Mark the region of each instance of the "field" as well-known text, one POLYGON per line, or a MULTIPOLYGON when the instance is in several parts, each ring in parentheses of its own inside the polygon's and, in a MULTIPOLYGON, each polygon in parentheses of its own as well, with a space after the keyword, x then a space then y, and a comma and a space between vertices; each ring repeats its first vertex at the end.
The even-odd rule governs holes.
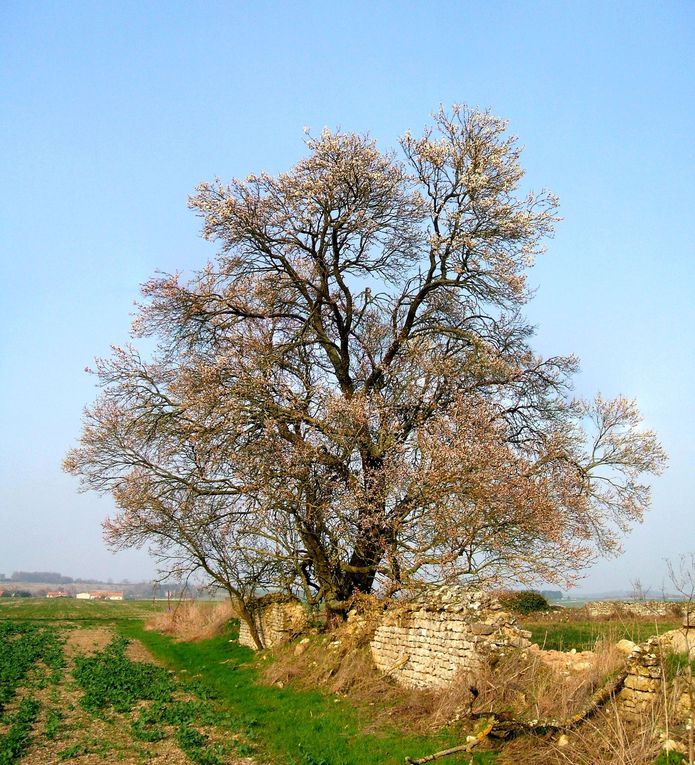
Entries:
MULTIPOLYGON (((310 765, 391 765, 460 743, 454 730, 420 737, 387 725, 371 731, 371 709, 354 709, 347 699, 332 694, 259 684, 260 664, 252 652, 236 644, 233 625, 230 633, 197 643, 178 642, 142 628, 143 619, 167 606, 163 603, 25 599, 0 602, 0 694, 0 765, 40 765, 44 763, 157 762, 220 765, 224 763, 310 765)), ((474 763, 494 762, 492 753, 478 753, 474 763)), ((470 762, 470 756, 446 759, 452 765, 470 762)))
POLYGON ((64 621, 74 625, 95 622, 110 622, 114 623, 131 620, 143 620, 156 613, 167 609, 167 603, 163 601, 128 601, 78 600, 74 598, 1 598, 0 603, 0 620, 22 620, 50 622, 54 623, 64 621))
MULTIPOLYGON (((35 599, 0 600, 0 765, 39 765, 74 761, 86 765, 109 762, 220 765, 227 763, 256 765, 393 765, 461 743, 463 730, 454 728, 420 734, 388 722, 380 699, 356 705, 345 695, 303 690, 291 684, 258 682, 269 661, 238 645, 233 623, 225 634, 201 642, 179 642, 143 627, 143 621, 168 607, 165 602, 137 601, 113 602, 35 599)), ((637 640, 678 625, 665 622, 586 620, 575 614, 520 620, 541 646, 561 650, 591 650, 599 639, 619 640, 624 637, 637 640)), ((494 750, 445 759, 449 765, 496 763, 494 750)))
POLYGON ((524 628, 530 630, 532 634, 531 640, 546 650, 568 651, 574 649, 578 651, 593 650, 599 640, 616 642, 625 638, 637 643, 641 642, 653 635, 680 628, 680 619, 668 620, 660 619, 655 621, 634 618, 616 619, 584 619, 580 612, 570 611, 565 620, 527 617, 520 619, 524 628))

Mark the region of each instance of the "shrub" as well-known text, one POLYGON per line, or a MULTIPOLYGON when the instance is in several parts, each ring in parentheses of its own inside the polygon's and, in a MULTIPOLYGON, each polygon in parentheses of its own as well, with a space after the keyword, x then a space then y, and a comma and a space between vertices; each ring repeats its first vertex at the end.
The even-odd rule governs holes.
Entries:
POLYGON ((504 607, 509 610, 524 615, 537 612, 550 610, 550 605, 544 596, 536 591, 528 590, 522 591, 507 591, 499 594, 498 598, 504 607))

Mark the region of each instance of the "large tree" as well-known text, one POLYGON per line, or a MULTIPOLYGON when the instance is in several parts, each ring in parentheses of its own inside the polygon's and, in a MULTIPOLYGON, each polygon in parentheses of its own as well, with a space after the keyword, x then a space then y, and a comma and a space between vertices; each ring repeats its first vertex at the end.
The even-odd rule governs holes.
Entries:
POLYGON ((616 532, 641 519, 650 497, 641 475, 659 472, 666 459, 653 433, 641 430, 638 410, 625 398, 587 403, 570 397, 574 357, 540 358, 529 346, 533 331, 520 312, 530 295, 525 274, 552 231, 557 203, 549 192, 521 194, 520 151, 504 122, 484 112, 459 108, 439 112, 421 137, 404 136, 401 157, 379 151, 370 137, 327 131, 307 141, 308 153, 289 173, 200 185, 190 204, 204 219, 204 237, 220 243, 219 255, 190 279, 166 275, 147 282, 134 333, 157 340, 157 350, 146 360, 130 345, 97 364, 102 396, 87 410, 81 443, 69 454, 65 464, 88 488, 114 493, 120 512, 106 523, 108 538, 114 546, 151 543, 163 557, 187 568, 200 567, 238 599, 262 587, 302 590, 307 600, 340 610, 355 591, 394 590, 419 582, 500 579, 563 581, 582 569, 595 554, 617 549, 616 532))

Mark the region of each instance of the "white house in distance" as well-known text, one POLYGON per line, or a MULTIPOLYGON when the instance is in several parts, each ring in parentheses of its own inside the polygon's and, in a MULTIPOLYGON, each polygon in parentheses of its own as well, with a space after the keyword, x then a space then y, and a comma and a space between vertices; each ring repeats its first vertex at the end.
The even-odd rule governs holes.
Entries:
POLYGON ((93 591, 95 592, 84 592, 75 594, 76 599, 91 600, 89 599, 102 600, 123 601, 123 592, 93 591))

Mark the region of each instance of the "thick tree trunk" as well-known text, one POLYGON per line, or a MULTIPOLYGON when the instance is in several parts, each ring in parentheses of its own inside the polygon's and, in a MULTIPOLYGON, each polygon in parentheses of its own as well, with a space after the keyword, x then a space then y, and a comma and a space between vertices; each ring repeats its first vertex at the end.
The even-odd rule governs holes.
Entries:
POLYGON ((237 595, 230 595, 232 604, 237 613, 247 626, 257 650, 263 650, 265 646, 260 635, 253 611, 249 608, 242 598, 237 595))

